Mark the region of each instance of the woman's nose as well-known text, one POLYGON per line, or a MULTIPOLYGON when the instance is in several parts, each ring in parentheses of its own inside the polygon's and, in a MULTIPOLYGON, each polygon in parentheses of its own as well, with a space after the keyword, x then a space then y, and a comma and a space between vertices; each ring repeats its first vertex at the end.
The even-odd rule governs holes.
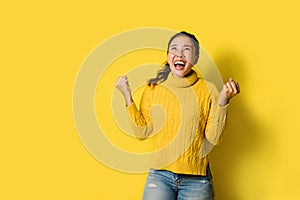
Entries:
POLYGON ((184 55, 182 51, 180 50, 179 49, 176 53, 176 56, 181 58, 185 56, 184 55))

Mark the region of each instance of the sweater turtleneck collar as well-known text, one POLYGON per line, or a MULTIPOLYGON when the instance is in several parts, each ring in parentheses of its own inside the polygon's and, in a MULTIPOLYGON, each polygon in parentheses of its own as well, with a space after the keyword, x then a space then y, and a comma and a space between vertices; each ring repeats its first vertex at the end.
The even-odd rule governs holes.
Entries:
POLYGON ((187 76, 180 78, 174 77, 171 72, 165 82, 167 84, 174 86, 174 87, 183 88, 189 87, 196 83, 196 82, 198 79, 197 73, 193 70, 187 76))

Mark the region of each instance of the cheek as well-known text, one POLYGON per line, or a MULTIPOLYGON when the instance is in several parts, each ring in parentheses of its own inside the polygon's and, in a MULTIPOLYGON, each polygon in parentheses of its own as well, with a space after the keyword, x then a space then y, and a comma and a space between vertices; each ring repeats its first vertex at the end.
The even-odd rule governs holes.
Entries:
POLYGON ((187 56, 186 54, 186 58, 190 63, 194 64, 195 60, 195 57, 192 55, 188 54, 187 56))
POLYGON ((169 53, 168 56, 168 62, 172 61, 175 55, 171 53, 169 53))

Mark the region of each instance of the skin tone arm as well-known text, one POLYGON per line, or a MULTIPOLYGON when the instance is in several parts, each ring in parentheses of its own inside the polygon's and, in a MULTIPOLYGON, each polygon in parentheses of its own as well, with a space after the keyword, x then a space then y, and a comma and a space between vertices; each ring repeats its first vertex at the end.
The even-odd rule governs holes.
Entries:
POLYGON ((235 96, 240 93, 240 88, 238 82, 235 82, 232 78, 228 78, 230 79, 223 85, 223 88, 221 92, 220 91, 219 104, 220 106, 224 106, 228 104, 231 98, 235 96))
POLYGON ((131 105, 133 102, 131 92, 130 86, 129 85, 127 76, 123 76, 119 77, 115 84, 115 87, 121 92, 124 97, 126 105, 127 106, 131 105))
MULTIPOLYGON (((239 84, 236 82, 231 78, 223 85, 223 88, 221 92, 220 93, 219 104, 220 106, 224 106, 228 104, 231 98, 235 96, 240 93, 240 91, 239 84)), ((127 106, 131 105, 133 103, 130 86, 129 85, 127 76, 122 76, 120 77, 119 77, 115 84, 115 87, 121 92, 124 97, 126 105, 127 106)))

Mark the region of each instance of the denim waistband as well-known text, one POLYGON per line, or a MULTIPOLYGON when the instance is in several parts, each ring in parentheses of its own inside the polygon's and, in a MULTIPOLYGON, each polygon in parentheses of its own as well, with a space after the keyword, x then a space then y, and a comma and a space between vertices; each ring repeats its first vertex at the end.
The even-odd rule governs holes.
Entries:
POLYGON ((212 178, 211 171, 208 163, 206 170, 206 174, 205 176, 201 175, 185 174, 179 173, 175 173, 171 171, 167 170, 163 170, 159 169, 150 168, 149 172, 152 173, 158 173, 163 172, 165 175, 170 176, 178 176, 193 177, 193 176, 198 177, 200 176, 209 178, 210 179, 212 178))

